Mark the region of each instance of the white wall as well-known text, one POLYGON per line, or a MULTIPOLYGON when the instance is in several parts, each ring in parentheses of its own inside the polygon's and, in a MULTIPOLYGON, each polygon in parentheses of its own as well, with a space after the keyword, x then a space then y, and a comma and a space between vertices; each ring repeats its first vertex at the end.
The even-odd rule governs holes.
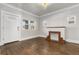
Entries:
POLYGON ((41 25, 40 26, 41 30, 40 31, 40 35, 45 36, 47 35, 45 35, 46 31, 44 30, 46 30, 43 26, 43 21, 46 21, 47 22, 47 26, 66 26, 66 40, 72 42, 79 43, 79 6, 72 8, 64 10, 63 12, 63 10, 60 12, 53 13, 49 15, 41 17, 40 19, 40 23, 41 25), (76 16, 76 24, 71 27, 72 26, 67 25, 67 17, 70 16, 72 16, 70 15, 76 16))
MULTIPOLYGON (((22 30, 21 33, 22 38, 20 39, 28 38, 26 39, 40 35, 41 36, 46 36, 46 32, 47 34, 46 30, 47 29, 43 27, 43 22, 44 20, 47 21, 47 25, 52 26, 66 26, 66 40, 69 41, 79 43, 79 6, 74 8, 68 9, 60 12, 54 13, 51 14, 43 17, 40 17, 40 18, 33 15, 31 15, 26 12, 27 13, 23 12, 22 12, 18 10, 13 8, 7 7, 7 4, 6 6, 1 4, 0 5, 0 23, 1 21, 1 10, 3 10, 16 14, 23 16, 21 17, 25 17, 30 20, 31 20, 31 19, 36 21, 37 23, 37 30, 33 31, 28 31, 22 30), (77 21, 76 25, 72 26, 73 27, 67 26, 67 16, 71 16, 69 15, 74 15, 78 18, 76 19, 77 21)), ((0 33, 1 31, 1 26, 0 28, 0 33)), ((0 38, 0 42, 1 44, 1 40, 0 38)), ((1 33, 0 36, 1 38, 1 33)))
MULTIPOLYGON (((24 17, 30 20, 33 20, 37 22, 37 29, 33 31, 31 30, 27 31, 23 30, 21 32, 21 39, 28 39, 32 37, 34 37, 38 35, 38 26, 39 22, 38 24, 39 20, 38 21, 39 18, 38 17, 30 14, 26 12, 26 13, 21 11, 18 9, 9 7, 6 5, 0 4, 0 26, 1 24, 1 10, 6 10, 4 11, 10 12, 14 14, 21 15, 22 18, 24 17)), ((1 37, 1 25, 0 27, 0 39, 1 37)), ((1 43, 1 38, 0 40, 0 45, 1 43)), ((22 19, 20 20, 22 21, 22 19)))

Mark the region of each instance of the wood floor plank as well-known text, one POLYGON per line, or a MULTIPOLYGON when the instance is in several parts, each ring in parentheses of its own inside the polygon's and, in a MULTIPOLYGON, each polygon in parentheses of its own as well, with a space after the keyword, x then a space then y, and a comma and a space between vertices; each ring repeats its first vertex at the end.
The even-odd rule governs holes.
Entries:
POLYGON ((16 42, 4 45, 0 47, 0 54, 3 55, 79 55, 79 44, 69 43, 68 42, 63 45, 58 45, 58 43, 54 42, 49 43, 49 42, 44 39, 46 38, 39 37, 38 38, 34 38, 29 40, 19 41, 21 42, 16 42))

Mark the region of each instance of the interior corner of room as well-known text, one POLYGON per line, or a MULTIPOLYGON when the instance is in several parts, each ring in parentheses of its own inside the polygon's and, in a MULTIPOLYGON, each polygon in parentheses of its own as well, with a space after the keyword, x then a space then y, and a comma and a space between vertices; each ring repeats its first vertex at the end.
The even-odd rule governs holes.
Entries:
POLYGON ((58 38, 60 41, 60 38, 64 40, 65 42, 69 42, 77 44, 79 44, 79 4, 77 3, 56 3, 48 4, 48 5, 45 9, 44 7, 39 4, 41 3, 28 3, 30 4, 24 3, 0 3, 0 46, 2 46, 6 44, 7 43, 18 41, 21 41, 19 42, 35 38, 47 38, 45 39, 49 38, 50 35, 50 39, 53 40, 58 41, 58 38))

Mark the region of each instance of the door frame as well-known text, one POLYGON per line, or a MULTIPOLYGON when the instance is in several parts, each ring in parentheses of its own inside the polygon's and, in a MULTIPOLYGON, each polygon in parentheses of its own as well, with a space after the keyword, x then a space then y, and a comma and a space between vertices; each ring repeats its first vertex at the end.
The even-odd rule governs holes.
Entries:
POLYGON ((18 19, 19 23, 19 26, 18 24, 19 28, 19 37, 18 41, 21 41, 21 15, 16 14, 3 10, 1 10, 1 41, 0 39, 1 43, 0 45, 4 45, 5 44, 4 39, 4 35, 3 37, 4 34, 3 33, 4 29, 3 31, 4 27, 3 29, 4 24, 3 21, 4 23, 3 17, 6 13, 9 14, 13 15, 18 16, 19 21, 18 19))

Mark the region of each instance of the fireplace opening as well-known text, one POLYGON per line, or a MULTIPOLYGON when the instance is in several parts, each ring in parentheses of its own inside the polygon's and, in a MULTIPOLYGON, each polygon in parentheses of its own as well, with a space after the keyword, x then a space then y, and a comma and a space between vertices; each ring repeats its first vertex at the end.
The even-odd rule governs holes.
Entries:
POLYGON ((60 43, 60 44, 64 44, 64 40, 62 36, 61 38, 61 32, 57 31, 49 31, 49 34, 47 38, 48 41, 54 41, 60 43))
POLYGON ((61 33, 58 31, 49 31, 50 39, 54 41, 59 41, 61 36, 61 33))

